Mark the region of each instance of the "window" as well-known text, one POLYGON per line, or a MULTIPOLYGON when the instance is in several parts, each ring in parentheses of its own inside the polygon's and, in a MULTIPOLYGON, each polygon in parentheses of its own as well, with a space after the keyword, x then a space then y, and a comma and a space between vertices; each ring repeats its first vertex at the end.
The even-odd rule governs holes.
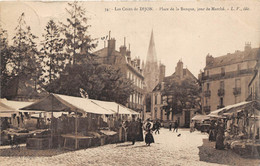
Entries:
POLYGON ((223 99, 223 97, 221 97, 220 100, 220 106, 224 106, 223 99))
POLYGON ((207 76, 209 76, 209 70, 207 70, 206 74, 207 72, 207 76))
POLYGON ((130 102, 132 102, 132 95, 130 95, 130 102))
POLYGON ((225 68, 223 66, 221 69, 221 76, 224 76, 225 74, 225 68))
POLYGON ((239 63, 237 66, 237 70, 240 71, 241 69, 241 65, 239 63))
POLYGON ((209 91, 210 87, 210 83, 207 83, 207 91, 209 91))
POLYGON ((155 109, 155 120, 157 117, 157 107, 153 108, 155 109))
POLYGON ((155 104, 157 104, 157 94, 155 94, 155 104))
POLYGON ((235 86, 236 88, 240 88, 241 86, 241 80, 240 79, 236 79, 235 82, 235 86))

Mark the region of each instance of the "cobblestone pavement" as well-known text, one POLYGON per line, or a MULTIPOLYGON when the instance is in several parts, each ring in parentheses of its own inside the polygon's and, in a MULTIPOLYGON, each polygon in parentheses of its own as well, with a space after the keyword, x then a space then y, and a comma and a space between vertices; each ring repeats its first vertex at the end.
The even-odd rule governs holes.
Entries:
POLYGON ((117 144, 113 144, 76 151, 46 150, 42 151, 28 150, 24 147, 22 147, 19 153, 15 154, 15 151, 10 149, 0 149, 0 165, 20 165, 18 166, 27 165, 73 165, 95 165, 99 166, 106 165, 116 165, 120 166, 125 165, 129 166, 134 165, 150 166, 151 165, 157 166, 158 165, 213 165, 260 165, 260 159, 245 159, 229 150, 218 150, 214 149, 214 143, 209 142, 207 141, 208 135, 195 131, 197 132, 190 133, 188 129, 180 129, 177 134, 165 129, 161 129, 160 134, 154 135, 155 143, 150 146, 146 146, 144 142, 137 142, 134 146, 129 142, 117 144), (176 135, 181 134, 179 137, 176 135))

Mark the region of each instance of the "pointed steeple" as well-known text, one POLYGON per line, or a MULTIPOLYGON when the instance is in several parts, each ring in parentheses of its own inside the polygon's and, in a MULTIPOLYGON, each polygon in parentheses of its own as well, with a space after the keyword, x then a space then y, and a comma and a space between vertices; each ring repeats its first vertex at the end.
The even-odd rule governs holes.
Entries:
POLYGON ((154 39, 153 31, 152 29, 150 40, 148 51, 146 60, 146 64, 148 62, 157 62, 157 58, 155 46, 154 39))
POLYGON ((144 73, 146 88, 147 92, 151 92, 158 83, 159 81, 159 70, 157 58, 156 54, 154 38, 153 31, 153 29, 151 33, 150 41, 148 49, 146 61, 144 69, 144 73))

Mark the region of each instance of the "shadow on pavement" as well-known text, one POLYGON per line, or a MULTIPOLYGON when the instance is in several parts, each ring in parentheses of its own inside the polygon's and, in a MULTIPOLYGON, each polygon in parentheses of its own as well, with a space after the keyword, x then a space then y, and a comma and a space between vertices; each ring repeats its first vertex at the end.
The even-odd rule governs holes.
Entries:
POLYGON ((19 148, 12 149, 10 148, 0 149, 0 156, 3 157, 49 157, 65 153, 70 152, 69 150, 58 149, 54 149, 38 150, 28 149, 25 147, 21 147, 19 148))
POLYGON ((133 143, 129 144, 118 145, 115 147, 122 147, 135 146, 131 144, 133 143))
POLYGON ((257 165, 259 164, 260 160, 256 160, 252 161, 252 159, 247 159, 243 158, 229 149, 223 150, 219 150, 215 149, 215 142, 211 142, 207 140, 209 139, 203 139, 203 145, 198 147, 199 149, 199 155, 200 161, 204 161, 205 162, 221 164, 230 165, 241 165, 243 162, 243 165, 254 165, 254 163, 258 163, 257 165))
POLYGON ((150 147, 146 145, 141 145, 139 146, 133 146, 133 148, 139 148, 146 147, 150 147))

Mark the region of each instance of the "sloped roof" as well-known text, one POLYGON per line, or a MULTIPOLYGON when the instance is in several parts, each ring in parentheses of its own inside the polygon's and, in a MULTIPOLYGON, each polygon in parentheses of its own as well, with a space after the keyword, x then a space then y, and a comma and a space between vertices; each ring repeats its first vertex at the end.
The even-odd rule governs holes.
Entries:
POLYGON ((101 57, 106 57, 108 53, 108 48, 106 47, 104 48, 103 48, 93 53, 93 54, 98 56, 101 57))
POLYGON ((256 60, 260 50, 259 48, 253 48, 247 51, 236 51, 235 53, 229 54, 222 56, 212 58, 212 62, 206 65, 205 69, 210 68, 222 66, 227 65, 239 63, 246 61, 252 60, 256 60))
MULTIPOLYGON (((108 47, 104 47, 106 48, 103 48, 93 53, 93 54, 98 56, 101 57, 106 57, 108 54, 108 47)), ((115 50, 113 50, 112 55, 121 55, 121 53, 119 51, 115 50)))
MULTIPOLYGON (((176 73, 175 71, 172 75, 165 77, 164 76, 163 82, 166 82, 166 83, 170 82, 174 80, 180 79, 176 74, 176 73)), ((185 77, 184 75, 184 79, 189 77, 186 77, 189 75, 190 76, 194 79, 197 80, 197 78, 186 68, 184 69, 183 70, 183 74, 185 71, 186 75, 185 77)), ((163 90, 160 88, 162 88, 161 84, 162 82, 159 82, 155 87, 153 90, 154 91, 163 90)))

